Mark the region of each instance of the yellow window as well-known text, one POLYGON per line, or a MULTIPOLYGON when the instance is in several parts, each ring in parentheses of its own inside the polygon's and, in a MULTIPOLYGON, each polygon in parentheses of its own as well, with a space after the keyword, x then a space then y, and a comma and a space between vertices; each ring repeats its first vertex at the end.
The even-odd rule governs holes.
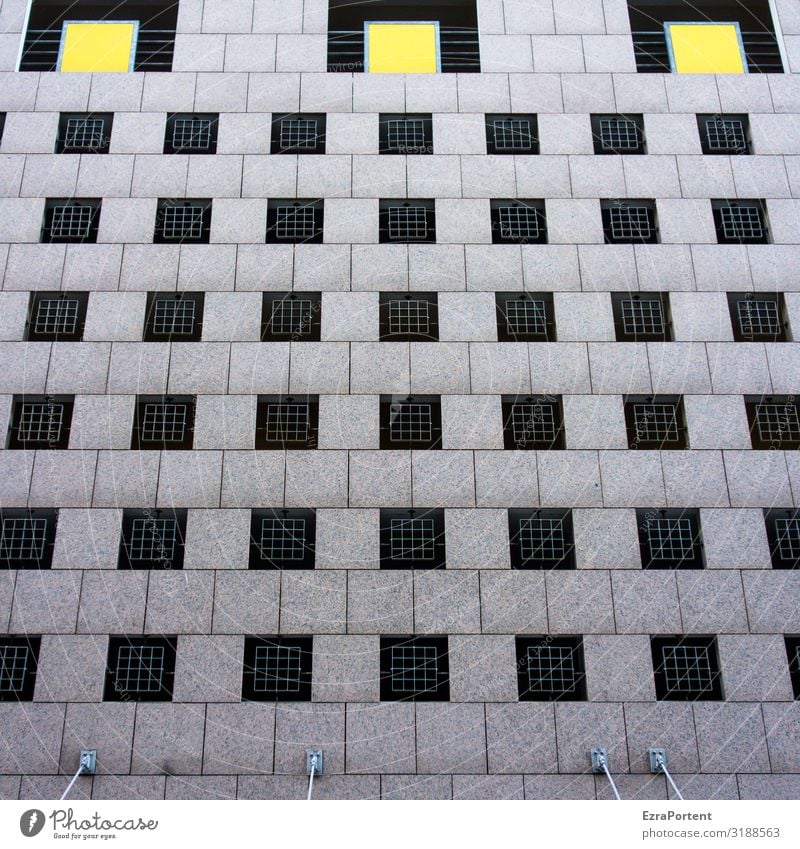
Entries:
POLYGON ((741 41, 738 23, 664 23, 671 60, 672 70, 679 73, 743 74, 747 71, 741 41))
POLYGON ((439 41, 438 24, 433 22, 405 22, 401 23, 367 22, 365 26, 365 70, 372 73, 436 73, 439 69, 439 41))
POLYGON ((58 69, 63 72, 127 72, 133 69, 133 58, 138 30, 138 22, 133 21, 95 22, 84 22, 66 21, 63 25, 58 69))

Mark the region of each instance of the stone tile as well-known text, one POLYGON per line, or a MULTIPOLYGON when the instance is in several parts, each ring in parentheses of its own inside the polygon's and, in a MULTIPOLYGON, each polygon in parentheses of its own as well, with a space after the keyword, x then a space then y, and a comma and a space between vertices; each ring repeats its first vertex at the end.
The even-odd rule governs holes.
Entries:
POLYGON ((724 452, 724 461, 731 503, 732 507, 762 507, 792 503, 786 463, 782 451, 754 451, 750 450, 738 451, 729 450, 724 452))
POLYGON ((524 775, 525 799, 558 800, 587 800, 596 798, 594 776, 590 775, 567 775, 563 776, 549 775, 524 775))
POLYGON ((550 703, 521 702, 505 704, 486 704, 486 719, 489 773, 511 773, 524 772, 552 774, 558 772, 554 708, 550 703))
POLYGON ((505 776, 489 775, 483 776, 453 775, 453 798, 464 800, 520 800, 524 798, 523 775, 509 775, 505 776))
POLYGON ((86 572, 83 577, 77 627, 79 633, 98 634, 137 634, 143 631, 148 582, 148 571, 124 569, 111 571, 105 570, 86 572))
POLYGON ((239 702, 242 697, 242 661, 244 650, 244 638, 240 636, 199 636, 182 635, 178 641, 173 698, 174 702, 239 702))
POLYGON ((157 507, 186 507, 215 508, 220 505, 220 494, 222 474, 223 451, 166 451, 162 452, 159 474, 157 507))
POLYGON ((414 615, 412 573, 408 570, 389 570, 370 569, 348 572, 347 627, 348 633, 382 634, 393 633, 411 633, 414 629, 414 615))
MULTIPOLYGON (((19 798, 27 800, 45 800, 54 801, 59 800, 65 789, 64 776, 23 775, 20 783, 20 777, 16 777, 16 781, 19 788, 19 798)), ((69 800, 87 800, 91 798, 94 781, 93 777, 83 776, 75 785, 70 792, 69 800)), ((70 774, 74 774, 77 764, 76 760, 75 767, 69 770, 70 774)))
POLYGON ((390 342, 368 343, 353 342, 351 346, 351 375, 350 392, 354 394, 408 394, 410 390, 410 343, 394 343, 390 342))
POLYGON ((478 635, 450 635, 448 645, 449 659, 450 697, 453 702, 516 702, 518 695, 518 687, 516 671, 516 655, 514 639, 511 635, 500 636, 478 635))
POLYGON ((627 568, 632 569, 640 569, 641 563, 635 513, 632 509, 616 510, 606 509, 574 509, 572 513, 577 567, 581 569, 627 568))
POLYGON ((486 508, 531 507, 539 505, 538 476, 536 466, 536 452, 475 451, 476 506, 486 508))
POLYGON ((545 575, 550 629, 553 633, 571 634, 582 633, 614 633, 613 607, 609 574, 604 571, 590 571, 584 570, 579 572, 559 571, 550 571, 545 575))
POLYGON ((348 505, 348 456, 346 451, 306 451, 286 451, 286 472, 285 501, 286 507, 343 507, 348 505))
POLYGON ((416 705, 417 725, 417 769, 419 773, 457 773, 466 774, 485 773, 487 769, 486 756, 486 731, 483 705, 476 704, 422 703, 416 705))
POLYGON ((533 634, 548 632, 547 603, 545 592, 545 575, 537 571, 525 570, 493 571, 488 570, 480 573, 482 629, 483 633, 518 634, 533 633, 533 634))
POLYGON ((184 569, 247 569, 248 563, 250 518, 247 510, 213 510, 193 509, 188 511, 184 561, 184 569))
POLYGON ((92 502, 93 507, 111 507, 115 508, 153 506, 156 502, 156 493, 161 454, 156 451, 99 451, 92 502))
POLYGON ((128 801, 137 800, 160 800, 164 798, 165 793, 166 775, 108 775, 94 777, 92 789, 92 799, 128 801))
MULTIPOLYGON (((724 674, 725 696, 728 701, 754 702, 793 701, 793 692, 788 669, 786 645, 782 635, 730 634, 719 634, 718 641, 720 663, 724 674)), ((765 718, 769 732, 769 718, 765 713, 765 718)), ((774 755, 771 759, 774 768, 774 755)))
POLYGON ((702 509, 701 515, 706 563, 707 568, 770 568, 771 564, 763 514, 759 509, 702 509))
POLYGON ((412 502, 414 507, 473 507, 475 502, 474 461, 472 451, 438 451, 416 450, 412 452, 412 477, 413 487, 412 502))
POLYGON ((416 772, 416 740, 415 707, 412 703, 399 703, 386 702, 378 704, 348 704, 347 709, 347 772, 352 773, 384 773, 399 774, 416 772))
POLYGON ((15 585, 13 603, 9 626, 11 633, 52 634, 69 634, 75 632, 82 574, 71 571, 29 570, 19 570, 15 585))
POLYGON ((316 568, 375 569, 379 564, 379 515, 377 510, 347 508, 345 509, 322 509, 317 511, 316 538, 316 568))
POLYGON ((150 574, 145 627, 146 633, 177 634, 209 634, 211 625, 214 594, 214 575, 206 571, 157 571, 150 574))
POLYGON ((631 703, 624 706, 631 771, 638 773, 650 773, 648 748, 659 747, 666 749, 668 770, 673 773, 696 773, 699 769, 699 759, 691 704, 672 702, 659 702, 654 704, 631 703))
POLYGON ((218 634, 273 634, 278 632, 278 626, 280 606, 280 572, 276 570, 237 570, 220 572, 216 577, 213 616, 213 633, 218 634))
POLYGON ((349 455, 349 507, 407 507, 411 501, 411 451, 351 451, 349 455))
POLYGON ((283 571, 281 578, 281 600, 280 633, 289 634, 313 634, 342 633, 345 627, 346 615, 346 572, 329 570, 324 572, 283 571))
MULTIPOLYGON (((238 799, 291 800, 305 800, 308 786, 308 782, 305 776, 275 776, 265 777, 243 776, 238 781, 238 799)), ((380 798, 380 778, 376 776, 353 776, 331 775, 326 779, 314 783, 314 800, 376 800, 380 798)))
POLYGON ((385 800, 414 800, 423 801, 452 799, 452 777, 445 775, 430 775, 420 776, 387 774, 381 777, 381 798, 385 800))
POLYGON ((378 702, 380 697, 379 642, 378 636, 324 636, 317 633, 314 639, 314 672, 311 698, 316 702, 378 702))
POLYGON ((65 704, 41 704, 18 702, 0 703, 0 774, 57 774, 64 722, 65 704))
POLYGON ((537 451, 537 459, 540 496, 540 505, 545 506, 562 507, 566 505, 578 507, 601 507, 603 500, 597 451, 572 450, 568 451, 537 451))
POLYGON ((742 633, 748 631, 748 620, 740 574, 731 570, 681 570, 676 575, 681 606, 681 613, 684 633, 742 633))
POLYGON ((53 556, 53 569, 115 569, 117 565, 119 540, 121 527, 121 512, 116 510, 90 509, 63 509, 59 511, 56 541, 53 556))
POLYGON ((198 801, 227 800, 236 798, 236 792, 237 776, 167 776, 165 798, 169 800, 191 800, 198 801))
POLYGON ((586 704, 561 702, 555 705, 559 771, 571 773, 589 773, 591 769, 590 750, 598 746, 607 749, 609 769, 613 776, 628 771, 625 731, 622 705, 586 704))
POLYGON ((800 574, 794 571, 761 570, 763 571, 745 571, 741 573, 750 626, 749 630, 753 633, 800 633, 800 574))
POLYGON ((682 624, 676 577, 674 570, 652 570, 632 571, 611 572, 611 578, 616 628, 618 633, 648 634, 653 633, 681 633, 682 624))
POLYGON ((284 703, 276 705, 275 743, 275 774, 306 775, 306 752, 310 747, 323 749, 325 777, 344 772, 345 740, 345 706, 335 704, 284 703))
POLYGON ((800 793, 800 779, 796 774, 788 775, 764 775, 740 774, 738 778, 740 798, 744 800, 782 800, 795 801, 800 793))
POLYGON ((656 507, 665 507, 665 494, 660 452, 640 450, 636 451, 600 451, 600 470, 602 478, 603 507, 636 507, 646 504, 656 507))
POLYGON ((78 765, 76 761, 81 748, 97 748, 97 774, 110 774, 127 773, 130 769, 136 704, 132 703, 68 704, 61 753, 61 771, 65 774, 73 774, 78 765))
POLYGON ((652 657, 649 637, 645 635, 586 635, 583 640, 586 662, 588 699, 597 702, 650 701, 656 697, 652 673, 652 657))
POLYGON ((106 667, 107 639, 82 636, 44 634, 41 638, 34 697, 36 701, 49 702, 92 702, 101 700, 106 667))
POLYGON ((257 507, 266 505, 277 507, 284 506, 285 451, 225 451, 222 480, 221 507, 226 508, 239 508, 257 507))
POLYGON ((726 507, 728 503, 728 486, 721 452, 708 450, 663 452, 662 457, 662 464, 667 503, 671 507, 675 506, 726 507))
MULTIPOLYGON (((666 778, 662 775, 620 775, 615 777, 615 782, 622 798, 626 800, 667 800, 667 787, 666 778)), ((597 800, 615 800, 612 789, 605 776, 595 775, 595 782, 597 800)))
POLYGON ((479 633, 481 629, 481 607, 479 599, 478 573, 467 571, 417 570, 414 574, 414 599, 415 631, 422 633, 440 633, 444 634, 465 633, 479 633))
POLYGON ((447 535, 447 569, 510 568, 509 547, 509 529, 507 512, 501 509, 491 510, 471 510, 449 509, 445 515, 447 535))
POLYGON ((695 702, 693 706, 702 773, 724 772, 770 772, 770 767, 761 708, 759 704, 731 704, 708 702, 695 702))
POLYGON ((203 750, 203 774, 237 774, 268 773, 272 772, 274 746, 273 740, 276 706, 272 704, 259 702, 245 702, 235 705, 208 705, 205 727, 205 742, 203 750))
MULTIPOLYGON (((144 775, 149 774, 200 774, 202 765, 205 718, 205 706, 165 703, 142 703, 137 706, 131 772, 144 775)), ((232 706, 226 705, 223 710, 230 713, 232 706)))
POLYGON ((29 507, 88 507, 92 498, 92 491, 96 472, 97 452, 74 450, 66 451, 47 450, 37 452, 33 468, 29 497, 29 507))

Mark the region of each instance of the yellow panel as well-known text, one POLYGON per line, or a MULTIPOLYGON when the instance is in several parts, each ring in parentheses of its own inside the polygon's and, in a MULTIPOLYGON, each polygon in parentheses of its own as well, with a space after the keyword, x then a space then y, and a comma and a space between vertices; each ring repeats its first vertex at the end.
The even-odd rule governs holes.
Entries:
POLYGON ((61 61, 59 70, 66 72, 126 72, 130 70, 131 52, 133 47, 136 24, 127 22, 93 22, 85 23, 67 22, 62 37, 62 48, 61 61))
POLYGON ((667 24, 675 71, 681 73, 741 74, 746 72, 737 27, 732 23, 709 24, 679 23, 681 24, 667 24))
POLYGON ((368 70, 372 73, 435 73, 437 69, 437 29, 433 23, 368 23, 368 70))

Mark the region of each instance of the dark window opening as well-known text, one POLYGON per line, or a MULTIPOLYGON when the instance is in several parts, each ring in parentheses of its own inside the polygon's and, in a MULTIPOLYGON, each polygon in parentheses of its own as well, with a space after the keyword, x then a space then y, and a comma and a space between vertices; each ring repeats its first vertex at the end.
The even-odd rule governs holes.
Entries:
POLYGON ((770 548, 772 567, 776 569, 800 569, 800 510, 794 509, 765 509, 764 514, 768 539, 770 548))
POLYGON ((159 199, 157 210, 153 243, 208 243, 210 239, 210 232, 212 208, 212 201, 208 199, 177 200, 173 199, 159 199))
POLYGON ((204 292, 148 293, 143 341, 148 342, 196 342, 201 340, 204 303, 204 292))
POLYGON ((541 450, 564 449, 565 445, 563 410, 561 396, 544 395, 533 397, 502 396, 501 402, 504 428, 504 446, 506 450, 541 450))
POLYGON ((704 569, 703 546, 699 511, 695 509, 640 509, 636 511, 642 568, 647 569, 704 569))
POLYGON ((537 115, 533 114, 486 114, 487 153, 496 155, 529 154, 539 154, 538 127, 537 115))
POLYGON ((733 329, 734 339, 741 342, 757 341, 776 342, 788 341, 788 320, 783 292, 771 294, 749 292, 745 293, 728 293, 728 301, 733 329))
POLYGON ((25 338, 28 341, 81 341, 84 333, 89 292, 55 292, 39 291, 31 293, 27 318, 25 338))
POLYGON ((520 701, 585 701, 587 697, 585 666, 581 636, 569 636, 533 635, 516 637, 518 689, 520 701))
POLYGON ((60 395, 30 396, 14 396, 8 442, 8 449, 64 449, 68 447, 73 410, 74 396, 60 395))
POLYGON ((138 396, 136 405, 131 446, 131 450, 191 450, 193 441, 196 402, 194 396, 138 396))
POLYGON ((13 569, 51 569, 58 513, 53 509, 3 508, 0 511, 0 568, 13 569))
POLYGON ((251 515, 249 569, 313 569, 315 564, 316 514, 313 509, 253 509, 251 515))
POLYGON ((450 701, 448 638, 444 636, 394 636, 380 638, 380 701, 450 701))
POLYGON ((408 200, 402 199, 394 200, 382 199, 379 208, 379 242, 384 243, 432 243, 436 241, 435 228, 435 205, 433 200, 408 200))
POLYGON ((648 292, 646 293, 611 293, 612 307, 617 341, 625 342, 658 341, 671 341, 672 333, 669 305, 669 293, 648 292))
POLYGON ((655 202, 651 200, 615 199, 611 200, 601 200, 601 213, 604 235, 606 244, 633 244, 655 243, 659 242, 655 202))
POLYGON ((0 637, 0 702, 32 701, 35 684, 41 640, 40 636, 28 636, 5 635, 0 637))
POLYGON ((323 239, 323 200, 305 200, 286 199, 286 200, 268 200, 266 242, 271 243, 321 243, 323 239))
POLYGON ((437 293, 398 294, 390 293, 380 293, 380 341, 438 341, 439 336, 438 321, 438 298, 437 293))
POLYGON ((105 154, 109 152, 111 134, 113 122, 113 113, 61 113, 59 123, 58 136, 55 149, 55 153, 90 153, 105 154))
POLYGON ((71 198, 67 199, 46 199, 41 242, 48 243, 93 243, 97 241, 101 203, 99 199, 71 198))
POLYGON ((752 152, 749 123, 749 118, 747 114, 698 114, 697 118, 702 150, 704 154, 711 155, 723 154, 728 155, 748 154, 752 152))
POLYGON ((311 701, 312 682, 313 636, 251 636, 245 638, 242 686, 242 700, 247 701, 311 701))
POLYGON ((440 397, 429 395, 402 396, 382 395, 380 399, 380 449, 441 449, 442 434, 440 397))
POLYGON ((619 114, 592 114, 591 121, 595 154, 646 154, 643 117, 641 114, 623 115, 619 114))
POLYGON ((493 243, 542 244, 547 243, 547 234, 545 210, 545 202, 541 200, 490 200, 490 207, 492 238, 493 243))
POLYGON ((558 509, 508 509, 511 561, 512 568, 521 569, 575 569, 575 545, 571 511, 558 509))
POLYGON ((688 447, 688 436, 682 398, 678 396, 625 396, 624 406, 629 449, 648 449, 653 450, 684 449, 688 447))
POLYGON ((432 119, 430 114, 381 114, 379 118, 379 153, 384 154, 433 154, 432 119))
POLYGON ((255 447, 259 449, 275 450, 294 449, 315 449, 318 444, 318 425, 319 409, 318 396, 294 396, 258 395, 255 447))
POLYGON ((109 638, 108 656, 103 701, 142 702, 171 701, 173 693, 177 636, 145 636, 113 637, 109 638))
POLYGON ((167 117, 164 147, 164 154, 215 154, 217 149, 219 115, 217 113, 199 114, 175 113, 167 117))
POLYGON ((785 638, 785 643, 792 686, 795 700, 800 700, 800 636, 793 635, 791 636, 787 635, 785 638))
POLYGON ((715 636, 686 636, 676 635, 651 637, 651 647, 657 700, 670 701, 723 700, 722 681, 715 636))
POLYGON ((118 563, 119 568, 126 568, 147 570, 160 569, 183 569, 187 514, 185 509, 145 509, 123 509, 122 530, 118 563))
POLYGON ((711 200, 712 210, 718 242, 722 244, 765 244, 770 241, 766 214, 765 202, 761 200, 711 200))
POLYGON ((550 341, 556 341, 556 328, 552 293, 538 293, 533 294, 513 292, 515 293, 496 293, 496 310, 498 334, 498 342, 550 341))
POLYGON ((301 114, 274 114, 272 118, 271 153, 276 154, 288 153, 301 154, 324 154, 326 141, 326 115, 322 113, 303 113, 301 114))
POLYGON ((762 450, 795 450, 800 448, 800 411, 794 396, 745 396, 745 405, 750 429, 752 448, 762 450))
POLYGON ((319 341, 321 328, 321 294, 317 292, 264 292, 262 302, 261 335, 262 341, 319 341))
POLYGON ((446 564, 444 510, 439 508, 433 509, 380 509, 380 565, 382 569, 427 569, 444 568, 446 564))

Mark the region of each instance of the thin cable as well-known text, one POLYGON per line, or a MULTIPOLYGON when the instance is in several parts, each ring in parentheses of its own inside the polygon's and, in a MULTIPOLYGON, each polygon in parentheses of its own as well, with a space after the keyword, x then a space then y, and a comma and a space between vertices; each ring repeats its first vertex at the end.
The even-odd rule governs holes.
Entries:
POLYGON ((60 801, 65 800, 78 778, 84 771, 87 767, 88 763, 88 758, 84 756, 81 759, 79 767, 60 799, 60 801))
POLYGON ((665 775, 673 789, 679 800, 684 801, 684 798, 679 790, 666 766, 666 764, 663 757, 660 754, 656 756, 656 761, 657 765, 665 775))
POLYGON ((598 762, 608 779, 616 799, 621 801, 621 797, 618 791, 615 783, 609 771, 605 757, 599 755, 598 762))
POLYGON ((314 754, 311 759, 310 767, 309 784, 308 789, 307 800, 312 800, 312 793, 314 776, 316 772, 317 766, 317 756, 318 755, 314 754))

